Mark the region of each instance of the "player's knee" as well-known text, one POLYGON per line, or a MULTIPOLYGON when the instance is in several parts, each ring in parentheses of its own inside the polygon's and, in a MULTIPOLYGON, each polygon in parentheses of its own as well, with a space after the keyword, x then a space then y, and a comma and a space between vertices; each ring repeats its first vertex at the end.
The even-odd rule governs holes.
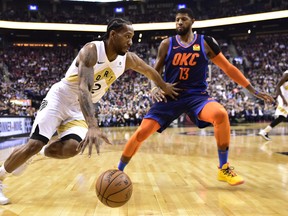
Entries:
POLYGON ((136 139, 138 142, 142 142, 148 138, 150 134, 150 131, 146 128, 140 127, 136 132, 136 139))
POLYGON ((214 124, 220 124, 225 121, 229 121, 229 117, 227 111, 223 108, 219 108, 221 109, 217 109, 214 114, 214 124))
POLYGON ((39 151, 40 153, 40 151, 45 144, 41 141, 37 140, 29 140, 29 141, 25 147, 25 151, 27 155, 32 155, 30 156, 37 154, 39 151))
POLYGON ((71 139, 66 141, 65 142, 62 153, 62 157, 64 158, 68 158, 76 156, 79 152, 76 150, 79 143, 75 140, 71 139))

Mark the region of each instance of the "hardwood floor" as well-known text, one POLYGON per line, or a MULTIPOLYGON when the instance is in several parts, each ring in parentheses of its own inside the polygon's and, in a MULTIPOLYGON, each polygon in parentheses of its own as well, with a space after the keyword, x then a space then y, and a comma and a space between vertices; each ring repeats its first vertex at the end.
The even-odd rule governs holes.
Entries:
MULTIPOLYGON (((140 216, 144 215, 165 216, 192 216, 196 215, 223 216, 288 215, 288 146, 287 142, 288 132, 288 123, 281 123, 271 133, 272 141, 266 141, 257 135, 258 131, 268 124, 248 124, 232 127, 231 141, 229 159, 231 165, 235 167, 236 172, 244 177, 245 183, 236 187, 216 180, 218 160, 217 150, 212 127, 200 130, 194 127, 176 128, 169 128, 161 134, 155 134, 144 143, 125 170, 133 182, 133 194, 128 203, 119 208, 110 208, 103 205, 97 198, 95 191, 95 183, 99 175, 107 169, 116 168, 123 148, 126 141, 137 128, 104 128, 114 145, 101 145, 101 155, 97 155, 95 149, 91 158, 87 158, 87 153, 65 160, 58 160, 36 155, 22 176, 12 176, 5 179, 5 195, 10 198, 11 204, 0 206, 0 215, 5 216, 19 215, 24 216, 109 216, 140 216)), ((0 158, 4 161, 13 148, 0 150, 0 158)))

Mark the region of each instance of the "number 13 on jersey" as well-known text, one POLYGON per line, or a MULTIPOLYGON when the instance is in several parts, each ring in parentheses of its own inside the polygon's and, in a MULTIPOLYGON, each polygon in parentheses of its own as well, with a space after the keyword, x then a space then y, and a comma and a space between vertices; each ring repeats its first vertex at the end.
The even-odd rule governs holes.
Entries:
POLYGON ((190 68, 186 68, 180 67, 179 80, 187 80, 189 78, 189 74, 190 68))

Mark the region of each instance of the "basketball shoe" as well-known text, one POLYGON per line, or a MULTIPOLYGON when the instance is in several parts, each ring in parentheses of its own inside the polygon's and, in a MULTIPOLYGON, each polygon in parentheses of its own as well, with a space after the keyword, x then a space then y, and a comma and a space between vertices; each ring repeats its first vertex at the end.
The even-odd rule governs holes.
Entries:
POLYGON ((3 194, 3 189, 4 187, 2 182, 0 179, 0 204, 3 205, 8 204, 10 202, 8 198, 4 196, 6 195, 3 194))
POLYGON ((223 165, 222 168, 218 167, 218 178, 216 178, 220 181, 224 181, 231 185, 232 186, 239 185, 244 183, 244 181, 242 177, 238 175, 233 171, 234 167, 230 167, 229 164, 230 163, 227 163, 223 165))
POLYGON ((268 132, 267 134, 264 130, 259 130, 261 131, 257 134, 259 135, 265 139, 265 140, 269 141, 272 139, 268 136, 268 132))

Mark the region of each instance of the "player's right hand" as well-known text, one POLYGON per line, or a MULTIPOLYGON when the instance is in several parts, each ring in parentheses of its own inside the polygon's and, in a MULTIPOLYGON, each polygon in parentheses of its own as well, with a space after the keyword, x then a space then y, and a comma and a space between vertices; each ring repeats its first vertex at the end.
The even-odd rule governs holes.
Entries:
POLYGON ((98 156, 100 153, 100 151, 101 139, 105 141, 108 144, 112 144, 104 133, 97 127, 91 127, 90 129, 89 127, 85 137, 79 144, 76 150, 81 152, 79 153, 82 154, 83 154, 84 151, 87 146, 88 146, 88 156, 91 157, 93 144, 95 146, 98 156))

